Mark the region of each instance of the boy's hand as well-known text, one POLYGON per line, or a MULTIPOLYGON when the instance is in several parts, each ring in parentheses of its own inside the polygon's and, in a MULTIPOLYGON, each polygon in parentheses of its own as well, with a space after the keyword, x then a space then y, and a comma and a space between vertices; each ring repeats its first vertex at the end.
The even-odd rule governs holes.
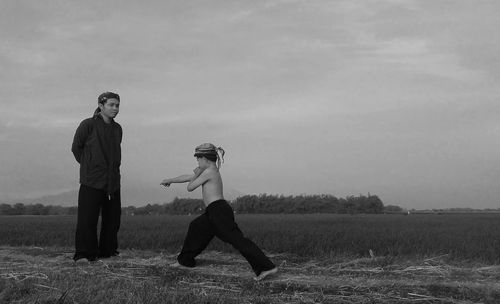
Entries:
POLYGON ((160 185, 167 187, 169 187, 171 183, 169 180, 170 179, 164 179, 161 183, 160 185))

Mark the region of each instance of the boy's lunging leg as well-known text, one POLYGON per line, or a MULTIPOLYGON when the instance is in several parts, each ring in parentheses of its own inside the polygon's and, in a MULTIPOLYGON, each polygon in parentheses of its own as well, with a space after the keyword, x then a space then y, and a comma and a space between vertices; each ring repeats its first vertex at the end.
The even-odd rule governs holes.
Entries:
POLYGON ((236 228, 230 231, 225 231, 216 234, 220 239, 231 244, 235 249, 237 249, 248 262, 256 275, 260 275, 261 272, 269 270, 275 268, 275 266, 270 260, 256 244, 251 240, 245 237, 239 228, 236 225, 236 228))
POLYGON ((217 237, 226 242, 231 244, 234 248, 238 250, 249 263, 251 267, 257 276, 262 272, 275 268, 275 266, 257 245, 252 241, 244 236, 234 220, 234 214, 232 208, 226 201, 213 206, 210 211, 209 216, 210 220, 215 227, 215 233, 217 237))
POLYGON ((177 259, 180 264, 184 266, 191 267, 195 267, 196 265, 195 257, 201 253, 208 245, 215 235, 213 229, 212 225, 208 219, 206 212, 196 218, 190 223, 183 247, 177 259))

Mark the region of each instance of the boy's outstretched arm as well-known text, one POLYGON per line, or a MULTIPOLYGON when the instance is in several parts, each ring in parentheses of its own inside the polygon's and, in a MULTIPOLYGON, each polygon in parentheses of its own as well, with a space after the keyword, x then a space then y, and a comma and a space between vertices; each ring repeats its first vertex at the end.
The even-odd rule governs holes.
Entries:
POLYGON ((188 174, 182 175, 172 178, 164 179, 161 183, 162 186, 168 187, 173 183, 181 183, 190 182, 194 180, 199 177, 199 175, 204 171, 198 167, 193 170, 194 174, 188 174))
POLYGON ((183 183, 191 181, 194 177, 196 175, 192 174, 184 174, 186 175, 181 175, 173 178, 169 178, 165 179, 161 182, 161 185, 168 187, 173 183, 183 183))

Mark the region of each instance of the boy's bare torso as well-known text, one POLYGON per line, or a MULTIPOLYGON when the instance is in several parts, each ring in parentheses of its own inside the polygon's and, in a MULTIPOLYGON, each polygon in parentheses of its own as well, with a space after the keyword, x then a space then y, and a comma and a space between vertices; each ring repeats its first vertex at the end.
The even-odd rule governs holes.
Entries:
POLYGON ((221 176, 219 171, 215 168, 207 168, 203 174, 207 174, 208 179, 202 186, 202 194, 204 203, 207 208, 210 203, 215 201, 224 199, 223 194, 223 185, 221 176))

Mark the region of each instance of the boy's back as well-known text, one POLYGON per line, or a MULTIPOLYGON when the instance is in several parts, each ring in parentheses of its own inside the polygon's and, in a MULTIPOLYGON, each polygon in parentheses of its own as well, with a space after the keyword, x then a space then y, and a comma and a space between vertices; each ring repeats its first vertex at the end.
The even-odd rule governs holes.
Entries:
POLYGON ((200 176, 201 179, 205 174, 206 180, 202 185, 202 192, 203 200, 206 207, 211 203, 215 201, 224 199, 223 194, 223 185, 221 176, 219 171, 215 166, 211 166, 205 170, 200 176))

